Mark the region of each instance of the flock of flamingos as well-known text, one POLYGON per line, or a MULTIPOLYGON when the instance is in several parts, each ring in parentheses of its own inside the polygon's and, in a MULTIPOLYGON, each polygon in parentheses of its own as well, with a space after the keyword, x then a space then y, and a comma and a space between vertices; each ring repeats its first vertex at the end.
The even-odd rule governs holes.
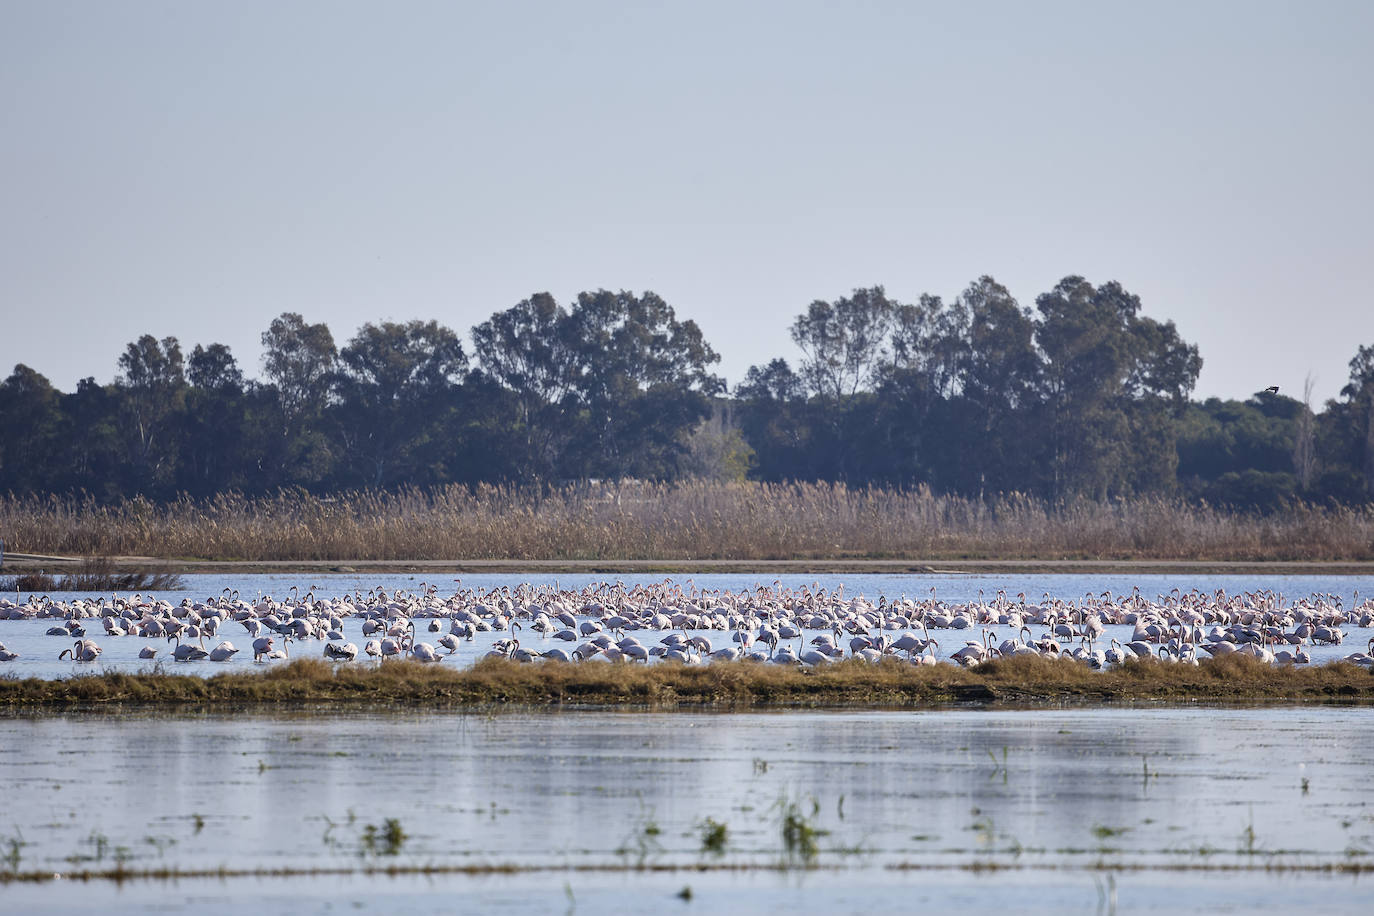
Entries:
MULTIPOLYGON (((418 592, 371 590, 335 598, 319 598, 294 588, 279 600, 265 594, 250 602, 227 588, 222 596, 176 604, 140 595, 59 602, 43 596, 19 602, 0 598, 0 620, 53 619, 47 635, 74 642, 58 658, 95 662, 103 650, 90 634, 143 639, 139 659, 154 659, 164 651, 174 660, 227 662, 250 653, 254 662, 288 657, 291 644, 320 641, 324 657, 342 662, 370 657, 439 662, 474 644, 467 658, 494 656, 522 661, 703 663, 718 660, 818 666, 843 658, 973 666, 994 658, 1028 654, 1073 659, 1100 669, 1142 656, 1195 665, 1201 652, 1212 657, 1238 653, 1276 664, 1310 663, 1309 647, 1342 645, 1348 637, 1342 627, 1374 628, 1374 599, 1354 599, 1347 609, 1337 595, 1316 595, 1292 601, 1270 590, 1237 594, 1174 591, 1148 600, 1137 588, 1130 595, 1090 594, 1069 601, 1044 595, 1037 603, 999 591, 992 599, 950 604, 937 598, 888 600, 844 595, 844 588, 762 586, 738 591, 697 589, 690 578, 684 587, 669 580, 651 585, 595 584, 577 591, 530 585, 482 590, 458 588, 451 597, 439 597, 439 587, 422 583, 418 592), (345 638, 345 627, 360 619, 362 648, 345 638), (223 637, 241 628, 250 644, 243 650, 223 637)), ((1362 650, 1343 657, 1347 662, 1374 667, 1373 636, 1362 650)), ((0 643, 0 663, 19 658, 0 643)))

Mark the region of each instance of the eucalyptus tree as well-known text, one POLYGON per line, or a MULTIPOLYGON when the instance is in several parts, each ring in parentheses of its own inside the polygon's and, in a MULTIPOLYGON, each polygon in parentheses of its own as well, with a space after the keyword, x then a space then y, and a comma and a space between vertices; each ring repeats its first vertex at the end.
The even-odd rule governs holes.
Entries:
POLYGON ((264 483, 258 470, 258 463, 265 451, 264 434, 280 437, 274 428, 265 429, 254 421, 253 409, 256 390, 246 379, 229 347, 218 342, 207 347, 197 344, 186 363, 186 377, 189 384, 185 397, 185 411, 181 430, 182 452, 178 476, 178 489, 201 497, 228 489, 243 490, 261 489, 264 483))
POLYGON ((61 395, 42 374, 23 364, 17 364, 9 377, 0 383, 0 427, 6 431, 0 438, 0 491, 25 492, 53 487, 61 468, 53 459, 61 440, 62 426, 61 395))
POLYGON ((514 426, 520 452, 513 460, 515 476, 527 480, 548 480, 556 475, 562 454, 570 440, 577 411, 574 394, 576 383, 578 353, 569 314, 546 292, 536 294, 472 328, 475 355, 485 375, 511 394, 518 412, 514 426))
POLYGON ((640 295, 602 290, 580 293, 569 313, 567 343, 575 355, 574 390, 582 414, 580 428, 586 432, 575 441, 578 476, 665 478, 679 476, 685 451, 684 436, 712 411, 710 397, 724 390, 724 381, 708 370, 719 359, 693 320, 679 321, 671 305, 649 290, 640 295))
POLYGON ((327 478, 335 464, 334 450, 322 427, 323 412, 328 404, 339 353, 332 334, 326 323, 308 324, 299 313, 287 312, 275 319, 261 336, 263 348, 262 365, 275 406, 274 426, 281 435, 263 443, 267 446, 262 459, 267 478, 275 485, 316 485, 327 478))
POLYGON ((754 475, 764 480, 811 479, 819 475, 814 463, 815 450, 812 446, 811 415, 805 384, 784 358, 776 358, 763 366, 750 366, 744 379, 734 390, 734 398, 739 407, 738 415, 743 436, 755 454, 754 475))
POLYGON ((1171 416, 1183 407, 1202 367, 1196 346, 1183 342, 1172 322, 1161 323, 1140 315, 1140 299, 1114 281, 1095 287, 1080 276, 1069 276, 1036 300, 1035 340, 1043 358, 1040 388, 1044 404, 1049 448, 1050 490, 1055 496, 1088 495, 1100 497, 1141 488, 1173 451, 1171 416))
POLYGON ((831 302, 815 299, 805 313, 797 317, 790 329, 792 339, 804 354, 799 373, 814 396, 837 400, 872 387, 886 355, 889 335, 898 311, 896 304, 889 300, 882 285, 856 290, 850 295, 831 302))
POLYGON ((1349 362, 1349 380, 1340 393, 1346 401, 1347 422, 1353 434, 1350 438, 1355 445, 1351 452, 1357 457, 1355 462, 1363 477, 1366 498, 1374 499, 1374 345, 1360 345, 1355 355, 1349 362))
POLYGON ((119 370, 114 386, 121 395, 122 413, 125 418, 125 441, 137 488, 141 491, 155 490, 170 485, 175 469, 179 442, 175 434, 184 406, 186 385, 183 356, 177 337, 169 336, 159 340, 150 333, 128 344, 118 360, 119 370))
POLYGON ((332 334, 325 323, 308 324, 299 313, 286 312, 274 320, 260 338, 263 348, 262 365, 265 375, 275 390, 283 421, 283 432, 289 436, 299 431, 302 424, 315 420, 327 403, 330 381, 335 369, 338 353, 332 334))
POLYGON ((679 321, 672 307, 657 294, 601 291, 580 293, 570 310, 562 308, 547 292, 533 296, 472 329, 475 351, 485 374, 512 392, 519 409, 518 428, 524 452, 519 471, 521 478, 536 480, 583 477, 672 477, 680 473, 687 450, 686 437, 711 411, 710 397, 724 386, 707 368, 719 360, 693 321, 679 321))
POLYGON ((1035 327, 1029 310, 1022 307, 1004 286, 985 275, 960 294, 953 310, 960 315, 960 327, 966 329, 957 378, 958 395, 952 407, 960 425, 962 447, 958 463, 963 479, 962 489, 982 495, 987 491, 1028 490, 1038 482, 1025 470, 1036 463, 1038 437, 1032 434, 1030 419, 1038 404, 1037 386, 1042 366, 1034 344, 1035 327))
POLYGON ((467 357, 456 333, 434 321, 413 320, 406 323, 365 324, 339 353, 339 369, 334 377, 335 405, 330 409, 340 436, 342 457, 350 481, 367 486, 384 487, 404 483, 420 484, 440 482, 451 445, 446 436, 451 424, 452 396, 466 369, 467 357))

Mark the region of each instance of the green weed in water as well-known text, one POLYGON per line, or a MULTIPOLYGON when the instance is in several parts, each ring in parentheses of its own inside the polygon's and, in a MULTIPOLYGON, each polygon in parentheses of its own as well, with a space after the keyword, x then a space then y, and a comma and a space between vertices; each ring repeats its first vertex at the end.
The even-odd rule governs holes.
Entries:
POLYGON ((728 828, 726 824, 707 817, 699 826, 701 833, 701 850, 705 853, 710 853, 717 856, 723 855, 728 839, 728 828))
POLYGON ((361 835, 361 843, 364 854, 395 856, 399 853, 408 837, 398 819, 388 817, 380 828, 373 824, 366 825, 361 835))
POLYGON ((828 835, 829 831, 819 828, 815 822, 821 808, 815 797, 810 797, 804 806, 800 799, 792 799, 784 796, 774 804, 773 809, 778 812, 783 847, 788 859, 793 861, 799 859, 809 864, 819 852, 819 841, 821 837, 828 835))
POLYGON ((639 802, 639 814, 629 833, 616 850, 617 855, 635 857, 635 867, 642 868, 650 857, 664 851, 658 838, 662 831, 654 818, 652 809, 646 807, 641 796, 639 802))
POLYGON ((1 857, 9 872, 14 873, 18 871, 22 858, 22 849, 28 844, 23 838, 19 828, 15 827, 13 836, 6 838, 4 842, 5 853, 1 857))

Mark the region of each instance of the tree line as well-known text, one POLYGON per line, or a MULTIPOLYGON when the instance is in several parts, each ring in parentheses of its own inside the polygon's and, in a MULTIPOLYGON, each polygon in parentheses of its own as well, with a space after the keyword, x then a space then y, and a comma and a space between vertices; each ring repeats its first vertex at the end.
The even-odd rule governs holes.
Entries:
POLYGON ((1181 338, 1174 324, 1143 316, 1139 298, 1114 281, 1098 285, 1069 275, 1026 307, 986 275, 949 301, 929 294, 903 304, 878 286, 811 303, 789 327, 802 358, 755 364, 732 391, 711 368, 720 360, 697 326, 652 292, 585 291, 565 306, 546 293, 534 295, 472 327, 469 344, 437 320, 366 323, 341 347, 327 325, 285 312, 262 333, 261 378, 249 378, 225 344, 196 345, 188 355, 175 337, 143 336, 124 347, 109 385, 85 378, 68 394, 22 363, 0 385, 0 493, 87 492, 103 500, 268 492, 294 487, 319 492, 504 481, 542 487, 595 478, 842 481, 851 486, 916 487, 976 497, 1016 492, 1057 500, 1164 494, 1250 509, 1273 510, 1294 499, 1352 504, 1374 500, 1374 344, 1357 348, 1342 395, 1314 411, 1309 398, 1262 391, 1247 400, 1190 399, 1203 362, 1197 347, 1181 338))

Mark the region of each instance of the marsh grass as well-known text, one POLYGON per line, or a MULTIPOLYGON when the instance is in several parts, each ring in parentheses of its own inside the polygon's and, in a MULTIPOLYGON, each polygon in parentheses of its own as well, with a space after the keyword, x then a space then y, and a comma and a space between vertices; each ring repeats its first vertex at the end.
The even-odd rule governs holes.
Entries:
POLYGON ((12 551, 69 555, 300 561, 466 559, 585 560, 642 559, 652 560, 961 558, 1053 559, 1374 560, 1374 508, 1325 508, 1299 503, 1265 517, 1157 497, 1115 502, 1078 501, 1060 505, 1017 494, 982 501, 933 494, 930 490, 851 489, 841 484, 685 483, 634 483, 566 487, 548 493, 491 485, 383 492, 353 492, 325 498, 295 491, 254 498, 228 494, 205 500, 183 498, 161 505, 139 498, 107 505, 85 497, 0 497, 0 526, 12 551))
POLYGON ((892 659, 877 665, 847 660, 816 670, 744 662, 691 666, 548 662, 531 665, 500 659, 483 659, 465 670, 392 659, 376 666, 335 665, 320 659, 299 659, 261 671, 222 673, 210 678, 165 674, 94 674, 58 680, 0 678, 0 707, 83 706, 213 707, 261 704, 396 705, 438 707, 471 706, 619 706, 642 707, 865 706, 894 708, 964 702, 1044 705, 1149 701, 1178 702, 1374 702, 1374 672, 1346 662, 1304 668, 1278 667, 1236 655, 1202 661, 1197 667, 1142 659, 1110 671, 1096 672, 1077 662, 1025 656, 994 661, 970 670, 951 666, 915 667, 892 659))
POLYGON ((120 570, 109 556, 84 559, 76 571, 56 577, 44 572, 30 572, 7 578, 0 578, 0 591, 54 592, 81 591, 122 591, 175 590, 184 588, 184 580, 178 575, 169 571, 140 569, 120 570))

